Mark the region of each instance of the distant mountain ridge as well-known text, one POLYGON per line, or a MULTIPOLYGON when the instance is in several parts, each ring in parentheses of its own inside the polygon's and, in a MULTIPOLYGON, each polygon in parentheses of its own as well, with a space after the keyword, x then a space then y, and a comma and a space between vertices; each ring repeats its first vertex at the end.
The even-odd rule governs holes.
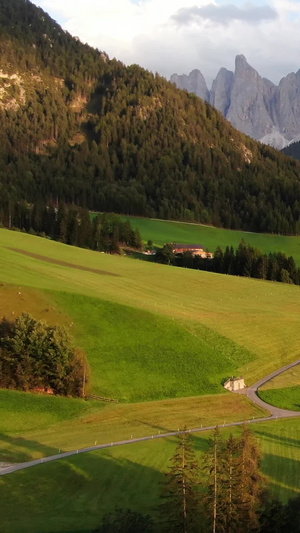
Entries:
POLYGON ((194 70, 188 75, 173 74, 170 79, 178 88, 187 90, 194 93, 210 103, 220 111, 232 124, 235 128, 257 140, 281 149, 294 142, 300 140, 300 70, 296 73, 291 73, 282 78, 278 86, 274 84, 269 80, 260 76, 258 72, 248 64, 244 55, 237 55, 235 62, 235 72, 230 71, 222 67, 212 84, 211 90, 209 90, 203 76, 199 70, 194 70))

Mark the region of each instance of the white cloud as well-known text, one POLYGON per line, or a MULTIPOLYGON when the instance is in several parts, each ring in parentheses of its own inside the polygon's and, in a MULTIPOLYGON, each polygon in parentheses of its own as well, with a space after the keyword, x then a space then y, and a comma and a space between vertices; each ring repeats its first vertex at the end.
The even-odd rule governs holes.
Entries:
POLYGON ((250 24, 256 24, 262 21, 276 19, 277 15, 276 11, 268 5, 263 5, 259 6, 249 5, 242 7, 233 4, 217 5, 211 3, 201 7, 195 6, 188 8, 180 8, 171 18, 180 26, 203 20, 208 20, 214 23, 219 24, 226 25, 235 20, 250 24))
POLYGON ((107 52, 110 57, 116 57, 127 64, 137 63, 144 67, 168 77, 174 72, 186 73, 195 68, 199 68, 210 84, 222 65, 233 70, 235 54, 243 53, 251 64, 263 75, 276 82, 289 72, 300 68, 300 44, 299 37, 300 3, 296 0, 195 0, 179 0, 33 0, 68 30, 71 34, 79 36, 81 40, 107 52), (188 20, 189 24, 178 24, 178 14, 187 16, 193 14, 188 20), (174 24, 174 15, 177 16, 177 24, 174 24))

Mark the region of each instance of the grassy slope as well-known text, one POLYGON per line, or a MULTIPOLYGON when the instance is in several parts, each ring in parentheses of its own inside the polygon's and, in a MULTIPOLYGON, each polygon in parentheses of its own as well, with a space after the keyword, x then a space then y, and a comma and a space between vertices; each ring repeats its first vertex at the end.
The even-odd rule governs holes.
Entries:
POLYGON ((236 345, 251 354, 252 361, 246 363, 243 352, 242 361, 236 363, 236 372, 244 375, 248 384, 291 361, 297 359, 300 340, 300 316, 298 312, 299 287, 248 279, 180 269, 132 260, 123 257, 106 255, 74 248, 27 235, 0 230, 0 278, 3 282, 80 294, 96 297, 150 312, 159 316, 165 316, 197 337, 202 338, 203 326, 230 340, 236 345), (35 259, 7 249, 13 243, 15 247, 72 263, 100 269, 99 273, 88 272, 35 259))
MULTIPOLYGON (((93 328, 98 328, 97 319, 89 321, 95 297, 103 318, 103 309, 109 308, 113 321, 123 319, 122 327, 140 315, 160 325, 173 322, 178 331, 195 335, 195 341, 205 341, 223 351, 240 372, 245 371, 246 379, 252 380, 297 357, 299 341, 298 288, 283 285, 182 270, 88 252, 29 236, 0 230, 0 281, 18 284, 18 292, 9 304, 10 313, 17 313, 22 306, 21 297, 30 308, 30 287, 49 290, 43 293, 43 302, 36 301, 36 313, 42 316, 52 313, 54 323, 58 314, 67 326, 74 322, 73 333, 77 341, 86 342, 93 366, 92 348, 93 328), (101 273, 94 273, 40 260, 9 250, 9 245, 49 257, 99 269, 101 273), (120 304, 129 306, 129 316, 124 319, 120 304), (245 352, 254 360, 246 362, 245 352), (112 302, 105 305, 103 299, 112 302), (241 357, 239 347, 243 347, 241 357)), ((99 454, 91 454, 53 465, 47 465, 0 479, 0 500, 4 507, 3 531, 16 531, 22 523, 22 531, 78 531, 97 524, 99 514, 117 502, 125 507, 129 504, 140 510, 149 511, 157 500, 157 480, 166 466, 170 448, 161 442, 149 452, 148 444, 117 449, 103 453, 104 461, 99 461, 99 454), (47 483, 41 475, 41 468, 45 470, 47 483), (20 511, 18 518, 14 511, 17 504, 20 511)), ((167 429, 176 429, 186 423, 189 427, 259 416, 259 412, 244 398, 229 394, 134 404, 98 405, 89 412, 68 408, 60 421, 57 412, 50 421, 48 413, 38 403, 53 399, 34 397, 33 418, 19 417, 16 431, 7 427, 11 400, 16 393, 10 392, 3 411, 1 434, 1 460, 25 460, 55 453, 59 449, 72 449, 93 443, 114 440, 155 433, 167 429), (39 419, 39 428, 31 429, 35 414, 39 419)), ((298 470, 299 420, 258 426, 265 453, 264 470, 271 476, 275 493, 284 498, 296 491, 298 470)), ((199 447, 205 446, 201 435, 199 447)), ((106 332, 112 326, 106 321, 106 332)), ((10 291, 9 287, 3 286, 1 290, 10 291)))
MULTIPOLYGON (((129 507, 141 512, 154 514, 157 507, 160 490, 160 482, 168 466, 168 461, 174 451, 174 440, 165 439, 161 441, 153 441, 77 456, 54 463, 41 465, 0 479, 0 498, 2 509, 2 532, 9 533, 17 531, 34 533, 70 531, 79 532, 90 531, 101 521, 101 517, 104 513, 113 509, 116 503, 123 508, 129 507)), ((299 493, 298 481, 300 473, 300 420, 293 420, 260 424, 253 426, 260 441, 264 456, 262 468, 270 483, 273 494, 284 500, 299 493)), ((203 433, 194 438, 195 446, 200 460, 207 446, 208 433, 203 433)))
POLYGON ((80 295, 65 293, 51 293, 56 305, 70 316, 74 322, 73 333, 78 344, 82 346, 88 355, 91 372, 91 382, 89 386, 93 393, 131 402, 223 392, 222 379, 233 374, 241 361, 249 362, 254 357, 244 349, 237 352, 236 345, 201 326, 195 336, 176 321, 143 310, 80 295))
POLYGON ((63 421, 81 417, 99 410, 99 403, 94 401, 83 401, 79 399, 75 399, 60 397, 52 397, 43 395, 26 393, 19 391, 13 391, 0 389, 0 430, 2 434, 7 432, 18 435, 25 431, 40 430, 63 421))
POLYGON ((260 386, 260 391, 265 391, 271 389, 283 389, 287 387, 295 386, 300 386, 300 365, 294 367, 274 378, 266 383, 261 387, 260 386))
POLYGON ((201 244, 210 251, 214 251, 218 245, 224 249, 227 245, 236 248, 243 238, 247 243, 260 249, 266 253, 278 251, 285 252, 288 256, 292 255, 300 267, 300 237, 295 237, 276 235, 244 232, 229 230, 196 224, 191 224, 134 217, 122 217, 125 219, 129 219, 133 227, 139 229, 143 239, 146 243, 150 238, 156 246, 160 246, 167 242, 177 242, 189 244, 201 244))
POLYGON ((287 371, 266 383, 260 388, 259 393, 260 397, 271 404, 283 408, 298 411, 300 410, 300 365, 287 371))
POLYGON ((295 386, 293 387, 288 387, 276 389, 271 389, 263 391, 260 391, 259 396, 264 400, 272 405, 277 406, 282 408, 296 411, 300 411, 300 386, 295 386))
POLYGON ((32 401, 27 400, 33 413, 18 408, 18 401, 20 397, 14 399, 15 391, 9 391, 9 396, 1 396, 2 404, 0 426, 0 461, 14 462, 36 459, 57 453, 59 449, 63 452, 102 443, 108 443, 135 437, 150 436, 171 431, 175 431, 185 426, 191 428, 220 424, 230 421, 238 421, 267 416, 266 412, 251 403, 243 396, 228 394, 197 397, 132 404, 107 404, 91 405, 90 411, 84 411, 84 407, 77 412, 78 417, 74 420, 73 415, 75 410, 74 405, 60 404, 66 410, 59 421, 56 411, 55 406, 51 407, 51 417, 44 409, 46 403, 43 397, 35 396, 32 401), (11 405, 15 405, 15 412, 13 416, 11 405), (37 421, 35 429, 31 426, 37 421))

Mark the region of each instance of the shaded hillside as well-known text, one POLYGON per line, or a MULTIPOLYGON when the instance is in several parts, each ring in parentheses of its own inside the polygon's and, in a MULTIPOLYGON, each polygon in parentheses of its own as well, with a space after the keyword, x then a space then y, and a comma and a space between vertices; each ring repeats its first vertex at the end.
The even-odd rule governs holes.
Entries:
POLYGON ((283 233, 300 233, 300 164, 269 147, 261 145, 239 133, 212 107, 198 98, 179 90, 160 76, 154 75, 135 65, 128 67, 72 37, 61 29, 48 15, 25 0, 0 0, 1 31, 0 44, 0 214, 3 224, 11 226, 17 202, 23 200, 34 204, 42 200, 51 203, 72 202, 91 209, 170 219, 193 220, 230 228, 283 233))
POLYGON ((298 160, 300 160, 300 142, 296 142, 291 144, 282 150, 284 154, 293 157, 298 160))

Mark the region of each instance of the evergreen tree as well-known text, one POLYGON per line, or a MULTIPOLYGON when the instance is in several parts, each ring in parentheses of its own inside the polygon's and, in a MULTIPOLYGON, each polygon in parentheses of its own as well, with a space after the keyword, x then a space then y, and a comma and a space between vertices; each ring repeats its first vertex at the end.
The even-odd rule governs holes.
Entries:
POLYGON ((217 426, 209 440, 209 448, 205 455, 203 469, 206 476, 206 488, 207 492, 204 498, 205 513, 209 526, 211 533, 217 533, 223 530, 224 519, 223 512, 223 500, 224 494, 223 490, 224 460, 224 442, 221 436, 219 428, 217 426))
POLYGON ((240 441, 240 453, 238 469, 240 482, 238 487, 239 495, 239 520, 241 529, 245 531, 255 531, 259 529, 259 516, 263 492, 263 477, 260 471, 260 464, 261 454, 255 440, 255 438, 249 427, 245 425, 242 431, 242 435, 240 441))
POLYGON ((165 479, 162 496, 165 501, 161 504, 162 530, 183 533, 195 533, 201 531, 200 526, 200 500, 198 488, 200 482, 199 477, 199 467, 193 449, 190 435, 184 430, 178 437, 178 444, 174 456, 170 459, 171 463, 169 470, 166 474, 165 479))

